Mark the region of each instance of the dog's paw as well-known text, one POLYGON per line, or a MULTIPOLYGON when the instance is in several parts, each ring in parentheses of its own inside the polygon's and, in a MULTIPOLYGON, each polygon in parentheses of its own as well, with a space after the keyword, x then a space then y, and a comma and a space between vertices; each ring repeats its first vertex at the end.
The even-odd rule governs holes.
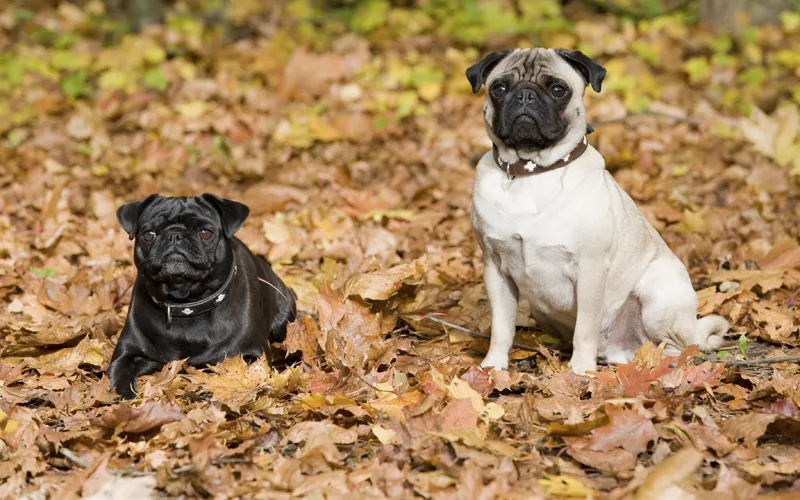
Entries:
POLYGON ((586 371, 596 371, 597 367, 596 359, 576 358, 574 355, 569 364, 575 374, 585 376, 590 376, 592 375, 587 375, 586 371))
POLYGON ((506 370, 508 367, 508 356, 500 354, 492 353, 488 353, 480 365, 481 368, 493 368, 497 370, 506 370))

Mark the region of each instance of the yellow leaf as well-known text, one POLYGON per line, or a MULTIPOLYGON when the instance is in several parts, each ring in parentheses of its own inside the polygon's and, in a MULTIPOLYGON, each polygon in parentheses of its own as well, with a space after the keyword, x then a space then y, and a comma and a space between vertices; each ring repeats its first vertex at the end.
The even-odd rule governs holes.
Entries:
POLYGON ((788 166, 800 153, 800 148, 796 141, 800 127, 800 114, 796 105, 792 105, 781 108, 775 113, 775 117, 779 120, 777 131, 774 137, 774 141, 775 161, 781 166, 788 166))
POLYGON ((385 445, 393 443, 396 435, 396 432, 390 429, 387 429, 378 424, 372 426, 371 430, 381 443, 385 445))
POLYGON ((119 90, 124 88, 128 85, 129 79, 127 75, 121 71, 112 69, 103 73, 99 79, 98 84, 101 89, 108 90, 119 90))
POLYGON ((313 115, 308 117, 308 131, 310 136, 322 142, 331 142, 340 140, 344 138, 344 134, 338 129, 332 125, 326 122, 324 122, 318 117, 313 115))
POLYGON ((455 377, 447 387, 447 391, 450 396, 455 399, 469 399, 473 407, 477 412, 482 413, 484 410, 484 406, 483 399, 467 382, 460 378, 455 377))
POLYGON ((91 171, 92 174, 97 177, 103 177, 109 174, 109 167, 105 165, 99 165, 92 168, 91 171))
POLYGON ((684 210, 684 219, 678 225, 678 229, 682 234, 701 233, 707 229, 707 223, 700 212, 693 212, 689 210, 684 210))
POLYGON ((0 432, 5 433, 13 433, 18 427, 18 422, 14 420, 7 418, 9 416, 0 408, 0 423, 6 422, 0 428, 0 432))
POLYGON ((433 101, 441 95, 442 89, 442 82, 434 81, 430 81, 423 83, 419 86, 418 91, 421 98, 429 102, 433 101))
POLYGON ((193 102, 177 104, 175 107, 178 112, 184 117, 190 119, 194 119, 198 118, 203 115, 206 111, 208 106, 205 102, 201 101, 191 101, 193 102))
POLYGON ((314 393, 306 396, 301 399, 301 403, 304 410, 309 410, 323 407, 323 406, 327 405, 327 401, 325 397, 318 393, 314 393))
POLYGON ((794 159, 794 165, 790 172, 791 177, 792 176, 800 176, 800 156, 799 156, 794 159))
POLYGON ((505 415, 505 411, 503 407, 496 403, 490 401, 485 407, 483 411, 480 415, 482 419, 489 420, 498 420, 505 415))
POLYGON ((689 171, 689 166, 687 165, 682 165, 680 166, 676 166, 672 168, 671 173, 673 176, 678 177, 682 176, 688 173, 689 171))
POLYGON ((159 63, 165 60, 166 56, 165 51, 158 45, 154 43, 149 43, 143 52, 142 56, 147 63, 155 64, 159 63))
POLYGON ((409 221, 413 219, 416 215, 414 211, 401 209, 395 210, 387 210, 377 209, 369 212, 359 217, 362 220, 367 220, 371 219, 380 224, 384 219, 392 219, 409 221))
POLYGON ((571 477, 562 475, 556 476, 550 476, 546 475, 538 481, 548 496, 559 496, 573 498, 586 498, 590 492, 581 482, 571 477))

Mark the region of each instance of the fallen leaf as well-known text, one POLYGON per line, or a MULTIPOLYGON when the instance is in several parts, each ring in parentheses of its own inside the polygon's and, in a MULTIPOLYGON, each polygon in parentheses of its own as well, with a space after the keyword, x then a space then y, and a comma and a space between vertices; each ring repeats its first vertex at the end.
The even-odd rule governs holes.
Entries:
POLYGON ((634 495, 635 500, 659 500, 667 498, 682 499, 689 499, 694 497, 681 487, 681 483, 703 463, 703 454, 692 448, 683 448, 665 459, 650 470, 642 485, 636 491, 634 495))
POLYGON ((398 292, 404 281, 409 280, 416 280, 422 277, 425 271, 424 261, 416 260, 410 263, 395 266, 386 270, 370 272, 353 276, 344 284, 345 295, 349 296, 356 295, 364 299, 375 300, 386 300, 398 292))
POLYGON ((115 433, 143 433, 160 427, 165 424, 182 419, 184 415, 182 409, 177 404, 152 401, 146 401, 140 406, 135 408, 126 402, 120 403, 103 413, 98 422, 103 428, 114 430, 115 433))

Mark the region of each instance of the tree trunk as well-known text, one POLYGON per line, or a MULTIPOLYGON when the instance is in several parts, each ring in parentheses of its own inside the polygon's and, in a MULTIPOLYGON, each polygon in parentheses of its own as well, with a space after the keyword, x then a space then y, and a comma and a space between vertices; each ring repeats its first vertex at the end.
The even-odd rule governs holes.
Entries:
POLYGON ((163 20, 163 7, 162 0, 125 0, 127 4, 128 12, 131 18, 134 29, 138 30, 144 26, 155 24, 161 24, 163 20))
POLYGON ((779 23, 779 12, 792 9, 793 0, 700 0, 699 11, 700 20, 709 27, 731 31, 737 31, 741 26, 742 14, 752 25, 773 24, 779 23))

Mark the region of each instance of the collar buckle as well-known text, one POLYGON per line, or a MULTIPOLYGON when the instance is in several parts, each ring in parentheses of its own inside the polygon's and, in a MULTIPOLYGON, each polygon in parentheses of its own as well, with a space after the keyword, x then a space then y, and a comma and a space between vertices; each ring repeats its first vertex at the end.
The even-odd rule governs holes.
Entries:
POLYGON ((210 311, 219 305, 229 295, 229 291, 232 285, 233 279, 237 272, 237 264, 234 256, 231 270, 224 284, 212 294, 205 298, 194 302, 186 303, 181 303, 159 302, 156 298, 151 295, 151 300, 158 306, 165 310, 167 322, 167 328, 170 328, 173 316, 180 317, 188 317, 198 315, 210 311))

